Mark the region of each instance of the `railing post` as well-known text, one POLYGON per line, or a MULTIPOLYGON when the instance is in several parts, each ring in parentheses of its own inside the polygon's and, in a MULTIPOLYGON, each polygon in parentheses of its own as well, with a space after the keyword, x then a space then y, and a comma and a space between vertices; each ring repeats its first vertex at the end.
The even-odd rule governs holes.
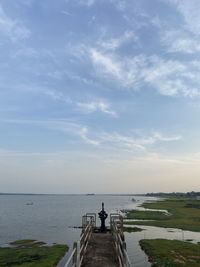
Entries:
POLYGON ((76 263, 76 267, 79 267, 80 265, 80 241, 78 241, 77 244, 77 252, 76 263))
POLYGON ((126 251, 126 242, 123 241, 123 247, 126 251))
POLYGON ((73 249, 74 250, 75 248, 75 252, 73 256, 73 266, 75 263, 75 267, 77 267, 77 242, 74 242, 73 249))

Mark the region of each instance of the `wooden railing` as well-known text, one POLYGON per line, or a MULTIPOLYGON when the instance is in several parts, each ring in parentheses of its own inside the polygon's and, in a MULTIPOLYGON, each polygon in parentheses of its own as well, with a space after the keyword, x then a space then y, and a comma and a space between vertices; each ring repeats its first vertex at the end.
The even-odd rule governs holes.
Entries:
POLYGON ((66 265, 65 263, 64 267, 80 267, 82 263, 84 256, 85 255, 89 240, 93 231, 93 229, 96 225, 96 214, 94 213, 88 213, 82 217, 82 233, 78 242, 74 242, 73 249, 68 259, 66 265))
POLYGON ((132 267, 129 257, 127 253, 123 230, 123 219, 121 215, 117 214, 111 214, 110 217, 110 224, 111 232, 113 236, 114 242, 114 244, 120 267, 132 267))

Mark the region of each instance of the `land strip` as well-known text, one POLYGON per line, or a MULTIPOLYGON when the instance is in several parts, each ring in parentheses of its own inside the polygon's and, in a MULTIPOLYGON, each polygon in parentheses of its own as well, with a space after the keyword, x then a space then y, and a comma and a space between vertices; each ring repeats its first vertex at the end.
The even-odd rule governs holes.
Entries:
POLYGON ((200 200, 196 200, 191 198, 171 198, 153 202, 149 202, 143 203, 142 207, 149 209, 155 209, 155 211, 151 211, 147 210, 146 211, 134 210, 127 212, 127 219, 135 219, 141 221, 127 221, 126 224, 133 225, 144 225, 161 227, 172 228, 178 228, 184 230, 194 231, 199 232, 200 230, 200 200), (166 213, 156 210, 167 210, 169 213, 166 213))

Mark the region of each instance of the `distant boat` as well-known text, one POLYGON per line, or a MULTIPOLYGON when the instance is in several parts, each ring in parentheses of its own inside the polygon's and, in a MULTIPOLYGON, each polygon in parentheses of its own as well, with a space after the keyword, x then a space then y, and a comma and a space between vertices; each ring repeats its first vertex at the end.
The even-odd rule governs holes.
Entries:
POLYGON ((30 203, 26 203, 26 205, 33 205, 35 203, 32 202, 28 202, 30 203))
POLYGON ((92 193, 88 193, 87 196, 94 196, 96 194, 92 193))
POLYGON ((136 202, 136 201, 133 197, 132 200, 131 198, 132 202, 136 202))

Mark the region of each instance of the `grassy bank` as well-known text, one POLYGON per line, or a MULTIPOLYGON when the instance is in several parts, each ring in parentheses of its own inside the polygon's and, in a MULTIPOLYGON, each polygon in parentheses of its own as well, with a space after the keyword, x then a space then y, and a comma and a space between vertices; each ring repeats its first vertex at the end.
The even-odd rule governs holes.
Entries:
POLYGON ((0 266, 3 267, 55 267, 59 261, 64 255, 69 248, 65 245, 61 245, 55 244, 57 245, 48 246, 43 242, 38 242, 34 240, 21 240, 10 243, 11 247, 7 248, 0 248, 0 266))
POLYGON ((149 257, 150 262, 152 262, 152 267, 178 267, 182 266, 187 267, 200 267, 200 245, 182 241, 174 240, 159 239, 147 240, 140 240, 140 244, 142 248, 149 257))
POLYGON ((177 228, 185 230, 196 231, 200 231, 200 201, 198 200, 182 198, 172 198, 161 201, 144 203, 142 206, 146 208, 153 209, 158 209, 167 210, 171 215, 167 215, 164 213, 156 211, 131 211, 127 213, 127 218, 131 219, 150 220, 155 220, 153 221, 132 221, 125 223, 128 224, 145 225, 163 227, 177 228))

